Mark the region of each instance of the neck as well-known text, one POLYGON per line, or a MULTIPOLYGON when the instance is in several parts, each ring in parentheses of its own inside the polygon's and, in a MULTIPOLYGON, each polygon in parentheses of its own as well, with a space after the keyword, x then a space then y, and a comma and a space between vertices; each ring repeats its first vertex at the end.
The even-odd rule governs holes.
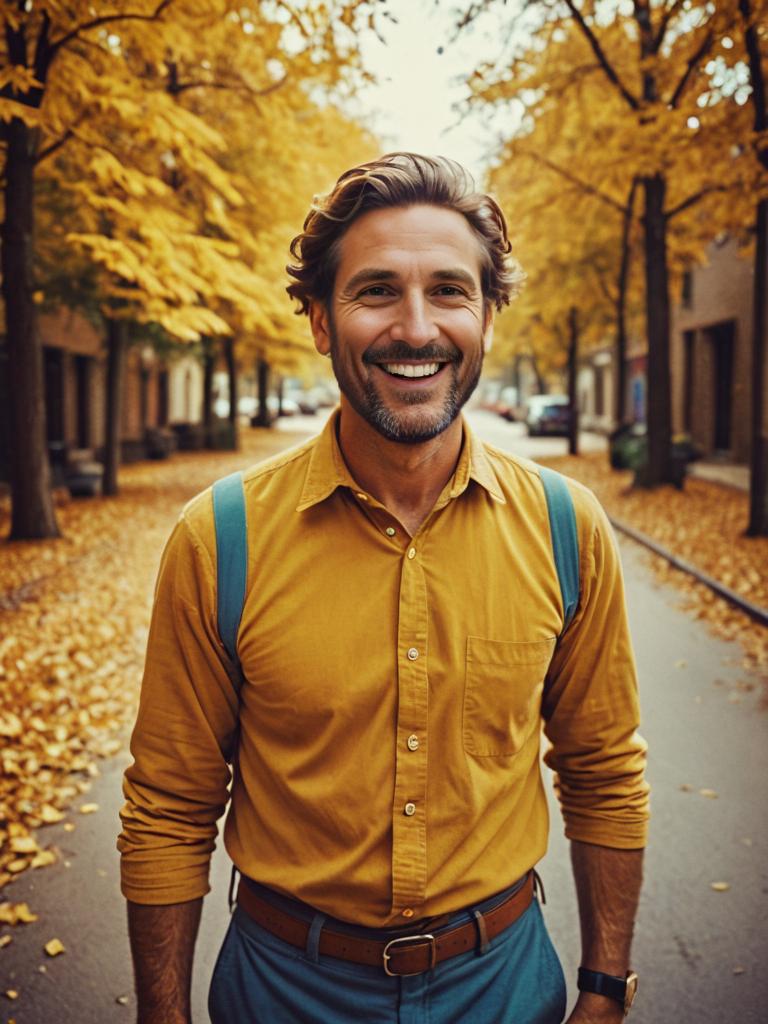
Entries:
POLYGON ((394 515, 412 536, 432 509, 439 495, 455 470, 462 444, 462 423, 457 418, 447 429, 428 441, 415 444, 405 444, 386 440, 357 413, 342 396, 338 438, 340 447, 346 463, 355 480, 394 515))

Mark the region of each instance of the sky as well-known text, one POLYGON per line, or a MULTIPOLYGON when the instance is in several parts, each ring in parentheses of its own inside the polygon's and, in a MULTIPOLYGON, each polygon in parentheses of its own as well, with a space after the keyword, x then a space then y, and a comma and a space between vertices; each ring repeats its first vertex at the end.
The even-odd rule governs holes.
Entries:
POLYGON ((479 183, 495 145, 493 128, 484 125, 478 112, 462 118, 456 107, 467 95, 466 76, 481 62, 495 56, 498 44, 491 34, 494 25, 498 37, 498 22, 488 17, 484 25, 464 31, 456 41, 452 42, 456 0, 442 0, 438 6, 431 0, 387 0, 387 7, 398 19, 397 25, 380 20, 387 45, 382 45, 372 34, 362 42, 365 65, 378 78, 378 83, 363 90, 358 98, 366 123, 382 141, 386 149, 407 149, 428 154, 452 157, 467 167, 479 183))

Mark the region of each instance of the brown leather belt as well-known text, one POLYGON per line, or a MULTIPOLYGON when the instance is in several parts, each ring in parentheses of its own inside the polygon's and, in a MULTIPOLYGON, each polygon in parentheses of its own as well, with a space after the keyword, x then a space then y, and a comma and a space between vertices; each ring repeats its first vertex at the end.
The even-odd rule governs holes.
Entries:
MULTIPOLYGON (((534 890, 534 873, 530 872, 522 886, 510 897, 486 912, 474 911, 474 920, 436 930, 435 934, 415 934, 396 937, 389 940, 371 939, 335 931, 329 926, 322 929, 319 939, 319 953, 360 964, 382 967, 389 976, 407 976, 421 973, 450 958, 486 944, 516 921, 531 904, 534 890)), ((289 944, 299 948, 306 948, 310 923, 275 906, 263 899, 241 878, 237 894, 237 904, 260 926, 289 944)))

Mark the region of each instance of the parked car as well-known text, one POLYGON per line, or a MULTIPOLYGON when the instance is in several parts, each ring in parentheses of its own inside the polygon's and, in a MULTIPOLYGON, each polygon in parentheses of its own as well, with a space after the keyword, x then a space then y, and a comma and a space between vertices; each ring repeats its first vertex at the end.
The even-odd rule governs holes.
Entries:
POLYGON ((518 411, 518 389, 512 386, 502 388, 496 401, 495 406, 496 412, 511 423, 517 419, 518 411))
POLYGON ((312 392, 301 389, 291 389, 285 391, 283 401, 284 407, 287 401, 294 403, 302 415, 313 415, 318 411, 319 404, 312 392))
POLYGON ((555 394, 556 395, 535 395, 528 398, 525 407, 525 422, 529 436, 537 436, 548 435, 552 436, 567 435, 570 429, 571 413, 568 396, 555 394))

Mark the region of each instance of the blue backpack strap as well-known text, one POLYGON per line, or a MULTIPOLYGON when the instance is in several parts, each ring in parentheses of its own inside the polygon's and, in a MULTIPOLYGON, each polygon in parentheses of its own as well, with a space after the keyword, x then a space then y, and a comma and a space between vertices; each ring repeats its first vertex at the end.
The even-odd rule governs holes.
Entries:
POLYGON ((558 473, 546 467, 540 467, 540 474, 546 497, 555 562, 563 602, 564 616, 562 635, 568 627, 575 613, 578 604, 580 583, 578 536, 574 505, 569 489, 563 477, 558 473))
POLYGON ((243 682, 237 650, 237 636, 246 593, 248 554, 246 513, 242 474, 237 472, 215 482, 212 489, 217 558, 217 619, 220 638, 239 675, 238 692, 243 682))

